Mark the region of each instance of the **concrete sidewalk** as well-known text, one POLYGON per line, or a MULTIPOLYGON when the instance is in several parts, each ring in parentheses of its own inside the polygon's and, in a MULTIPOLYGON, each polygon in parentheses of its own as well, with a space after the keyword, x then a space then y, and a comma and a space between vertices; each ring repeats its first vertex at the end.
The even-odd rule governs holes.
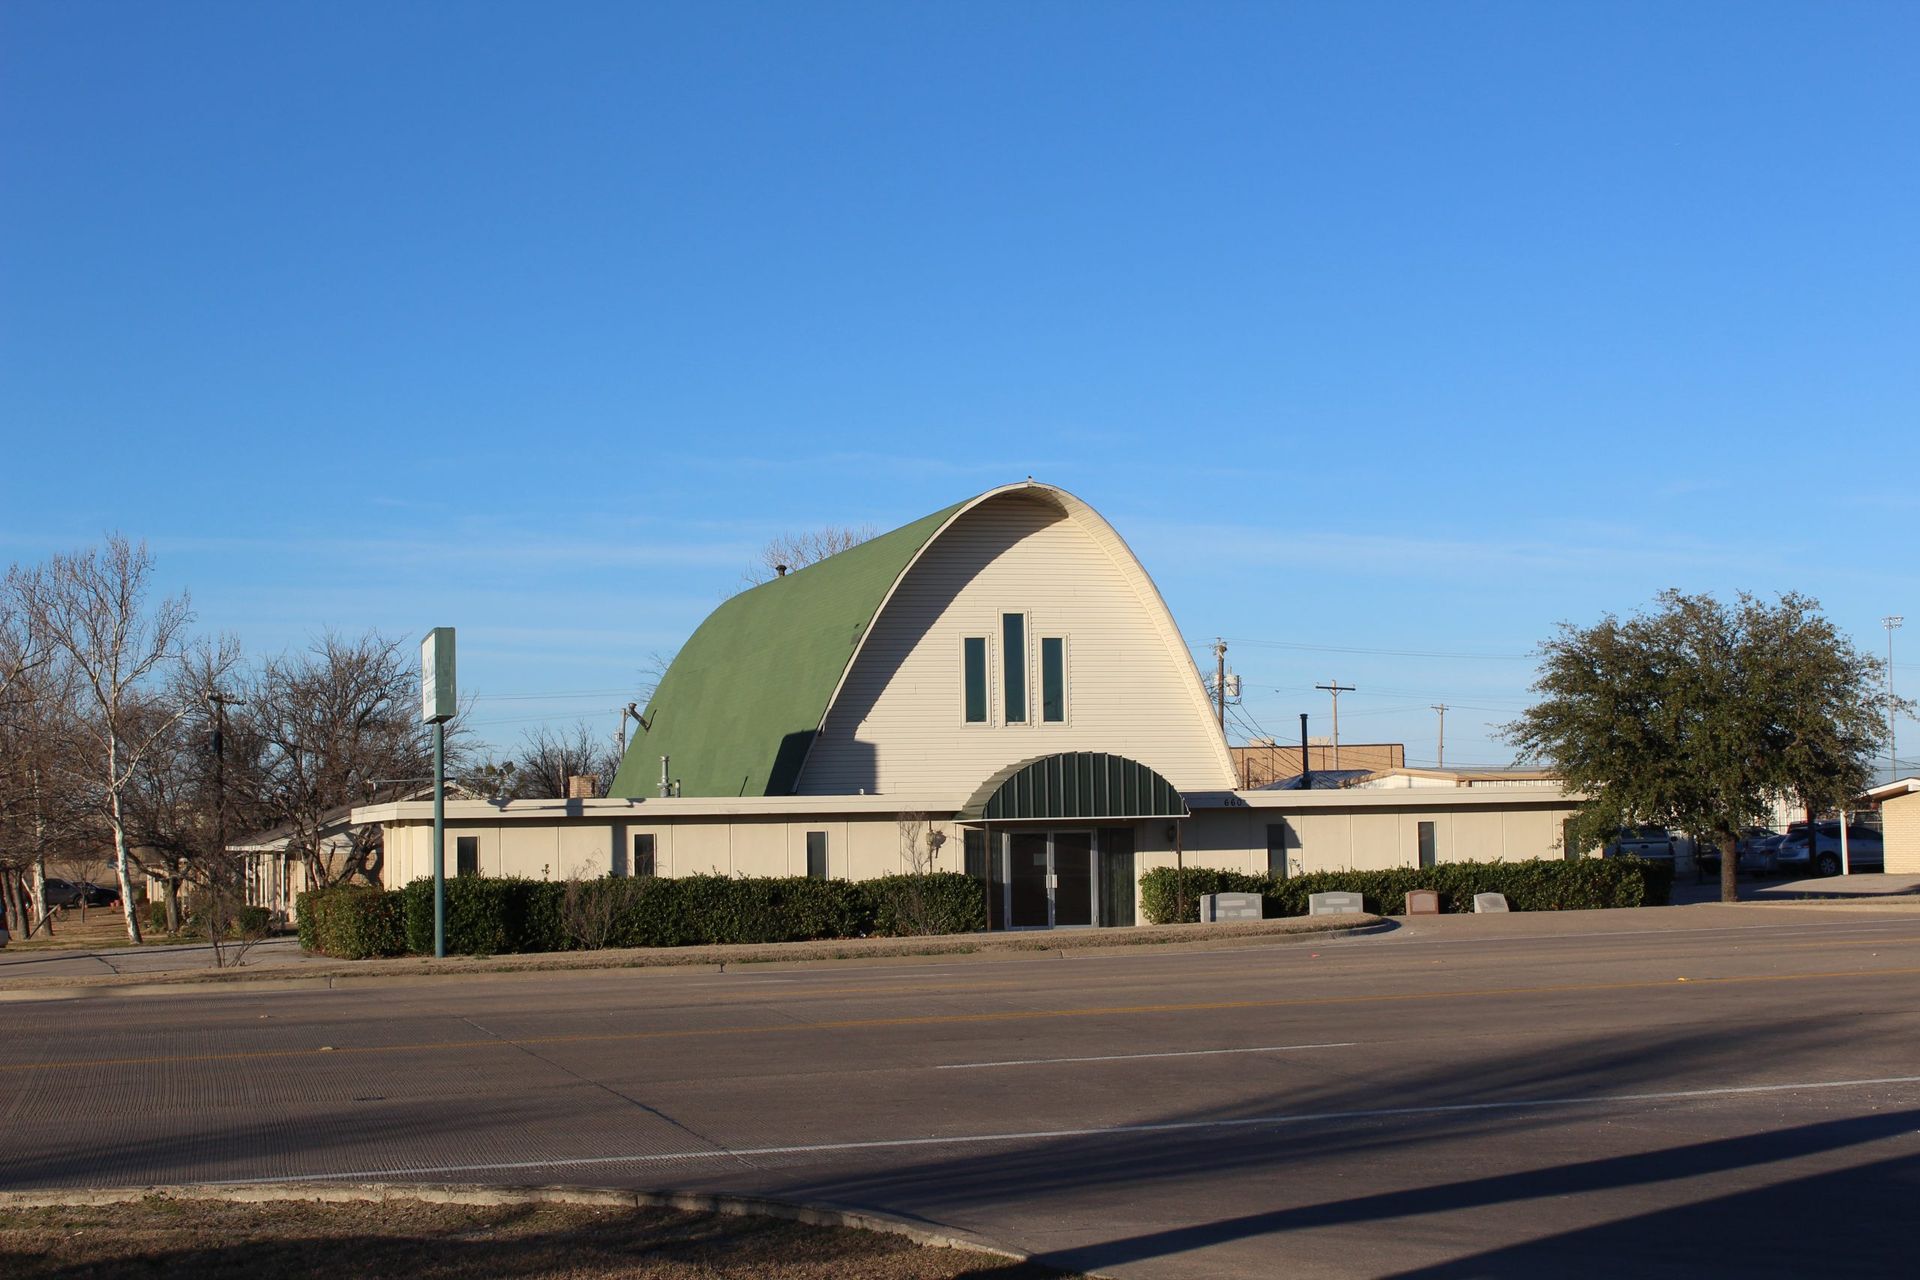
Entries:
POLYGON ((436 959, 418 956, 353 961, 302 953, 295 938, 274 939, 248 952, 243 968, 215 969, 209 946, 120 948, 71 952, 40 951, 0 957, 0 1001, 98 994, 150 994, 168 989, 193 990, 243 985, 306 986, 328 989, 397 980, 440 980, 496 974, 535 974, 574 971, 724 972, 748 966, 761 971, 799 965, 817 968, 879 961, 911 964, 1173 949, 1183 952, 1305 943, 1391 927, 1375 916, 1358 914, 1197 925, 1146 926, 1141 928, 854 939, 770 944, 619 949, 436 959))
MULTIPOLYGON (((0 988, 24 984, 26 980, 96 978, 135 975, 149 976, 199 971, 216 972, 212 947, 201 942, 172 945, 121 946, 105 948, 45 948, 0 951, 0 988)), ((304 956, 294 937, 271 938, 254 945, 243 958, 247 970, 275 970, 296 967, 324 958, 304 956)))
MULTIPOLYGON (((1864 874, 1772 880, 1741 876, 1738 887, 1742 901, 1758 903, 1860 900, 1895 905, 1903 898, 1920 902, 1920 874, 1864 874)), ((1674 906, 1719 901, 1720 887, 1717 876, 1701 882, 1685 876, 1676 878, 1671 895, 1674 906)))

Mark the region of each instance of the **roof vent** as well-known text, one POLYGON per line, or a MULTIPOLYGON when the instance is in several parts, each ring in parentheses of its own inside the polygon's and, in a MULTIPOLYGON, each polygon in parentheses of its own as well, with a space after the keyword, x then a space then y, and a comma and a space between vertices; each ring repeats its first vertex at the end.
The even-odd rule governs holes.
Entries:
POLYGON ((788 570, 788 566, 784 564, 778 564, 774 566, 777 576, 784 577, 788 570))

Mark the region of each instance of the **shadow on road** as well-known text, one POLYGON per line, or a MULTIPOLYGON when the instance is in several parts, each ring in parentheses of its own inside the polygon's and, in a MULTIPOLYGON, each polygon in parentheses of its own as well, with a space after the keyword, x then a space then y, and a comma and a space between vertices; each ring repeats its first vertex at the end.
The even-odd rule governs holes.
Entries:
MULTIPOLYGON (((1396 1180, 1391 1166, 1422 1150, 1471 1164, 1485 1151, 1512 1163, 1508 1140, 1619 1112, 1578 1105, 1472 1110, 1488 1098, 1566 1100, 1662 1092, 1716 1078, 1743 1084, 1762 1078, 1789 1082, 1802 1058, 1809 1081, 1832 1074, 1812 1062, 1854 1023, 1841 1017, 1764 1027, 1764 1037, 1727 1026, 1622 1041, 1599 1036, 1551 1061, 1491 1057, 1441 1072, 1330 1074, 1321 1088, 1271 1096, 1263 1107, 1168 1113, 1158 1123, 1187 1124, 1287 1116, 1269 1126, 1072 1137, 807 1181, 782 1192, 797 1198, 921 1215, 932 1222, 966 1223, 1014 1197, 1030 1210, 1057 1203, 1063 1215, 1086 1194, 1139 1207, 1143 1223, 1185 1216, 1195 1188, 1228 1174, 1239 1187, 1271 1185, 1282 1202, 1265 1211, 1153 1230, 1044 1254, 1038 1260, 1072 1271, 1093 1271, 1235 1242, 1269 1237, 1276 1261, 1284 1259, 1288 1234, 1331 1228, 1387 1240, 1408 1220, 1466 1210, 1504 1210, 1519 1235, 1537 1206, 1624 1189, 1672 1186, 1676 1202, 1698 1195, 1685 1180, 1774 1166, 1909 1137, 1920 1129, 1920 1109, 1852 1116, 1630 1154, 1586 1159, 1564 1148, 1565 1162, 1364 1195, 1323 1197, 1358 1164, 1390 1167, 1373 1185, 1396 1180), (1378 1112, 1430 1106, 1468 1109, 1393 1115, 1378 1112), (1303 1179, 1328 1169, 1325 1186, 1303 1179)), ((1553 1233, 1544 1215, 1540 1242, 1492 1249, 1420 1276, 1638 1274, 1667 1265, 1690 1274, 1767 1273, 1889 1274, 1888 1263, 1906 1253, 1903 1224, 1920 1189, 1920 1146, 1913 1153, 1816 1173, 1763 1173, 1764 1192, 1724 1196, 1572 1232, 1553 1233)), ((1585 1202, 1604 1213, 1605 1198, 1585 1202)))

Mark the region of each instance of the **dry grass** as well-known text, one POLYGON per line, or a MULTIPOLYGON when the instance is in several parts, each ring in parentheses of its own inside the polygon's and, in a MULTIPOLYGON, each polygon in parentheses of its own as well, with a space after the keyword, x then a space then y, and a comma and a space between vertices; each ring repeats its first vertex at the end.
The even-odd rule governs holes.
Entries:
MULTIPOLYGON (((50 939, 44 930, 30 940, 17 932, 6 949, 14 951, 63 950, 68 949, 95 950, 131 946, 119 907, 91 907, 83 923, 78 909, 61 909, 53 915, 54 934, 50 939)), ((165 941, 162 931, 158 937, 149 937, 148 942, 165 941)))
POLYGON ((1057 1272, 983 1253, 926 1247, 900 1237, 875 1232, 817 1227, 779 1220, 680 1211, 545 1204, 482 1207, 419 1202, 234 1204, 154 1197, 134 1204, 0 1210, 0 1274, 12 1280, 78 1280, 82 1277, 191 1277, 195 1280, 343 1280, 356 1277, 405 1277, 416 1280, 506 1276, 518 1280, 724 1280, 945 1280, 1059 1276, 1057 1272))

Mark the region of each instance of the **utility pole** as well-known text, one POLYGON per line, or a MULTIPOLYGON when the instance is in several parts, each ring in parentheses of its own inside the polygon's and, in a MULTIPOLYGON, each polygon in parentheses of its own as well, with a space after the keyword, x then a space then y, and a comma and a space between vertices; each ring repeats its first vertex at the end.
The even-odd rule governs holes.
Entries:
POLYGON ((1338 697, 1341 692, 1357 691, 1351 686, 1341 686, 1335 677, 1328 685, 1315 685, 1317 689, 1330 692, 1332 699, 1332 766, 1335 771, 1340 769, 1339 734, 1338 725, 1338 697))
POLYGON ((1444 768, 1444 721, 1446 712, 1449 708, 1447 704, 1431 704, 1431 708, 1438 713, 1438 726, 1437 759, 1436 768, 1444 768))
MULTIPOLYGON (((215 845, 211 872, 224 880, 227 876, 227 848, 224 775, 224 750, 226 707, 241 704, 242 700, 227 697, 216 689, 209 689, 204 696, 214 716, 211 745, 214 762, 215 819, 215 845)), ((210 938, 217 943, 220 935, 219 914, 226 909, 226 904, 216 900, 209 921, 210 938)), ((179 921, 169 921, 170 927, 177 928, 179 921)), ((233 886, 227 884, 226 889, 230 892, 233 886)))
POLYGON ((1223 639, 1217 637, 1213 649, 1216 660, 1216 671, 1214 685, 1217 719, 1223 735, 1225 731, 1226 679, 1225 657, 1227 646, 1223 639))
POLYGON ((1888 633, 1888 653, 1886 679, 1887 689, 1887 719, 1889 739, 1889 783, 1898 778, 1898 767, 1895 743, 1896 706, 1893 685, 1893 632, 1903 625, 1904 617, 1899 615, 1888 615, 1881 620, 1888 633))

